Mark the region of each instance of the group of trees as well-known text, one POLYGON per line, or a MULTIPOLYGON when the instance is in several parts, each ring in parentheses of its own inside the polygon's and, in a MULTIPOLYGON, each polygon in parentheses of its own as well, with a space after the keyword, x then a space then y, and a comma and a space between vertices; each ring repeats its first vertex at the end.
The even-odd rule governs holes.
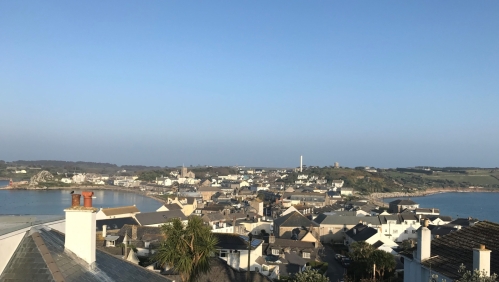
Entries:
POLYGON ((363 241, 355 242, 350 245, 350 257, 352 258, 353 262, 349 270, 352 275, 354 280, 367 279, 382 280, 388 276, 390 276, 395 269, 396 264, 394 256, 391 254, 381 250, 377 250, 371 245, 363 241))

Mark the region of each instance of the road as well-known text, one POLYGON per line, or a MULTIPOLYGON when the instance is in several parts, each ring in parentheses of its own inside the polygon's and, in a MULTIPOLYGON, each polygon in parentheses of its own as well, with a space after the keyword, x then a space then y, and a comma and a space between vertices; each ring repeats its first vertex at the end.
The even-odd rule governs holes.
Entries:
POLYGON ((330 281, 331 282, 337 282, 341 280, 342 280, 343 276, 344 270, 343 266, 335 259, 335 253, 331 247, 327 245, 324 246, 324 251, 321 255, 322 262, 323 261, 328 263, 328 267, 327 276, 329 277, 330 281))

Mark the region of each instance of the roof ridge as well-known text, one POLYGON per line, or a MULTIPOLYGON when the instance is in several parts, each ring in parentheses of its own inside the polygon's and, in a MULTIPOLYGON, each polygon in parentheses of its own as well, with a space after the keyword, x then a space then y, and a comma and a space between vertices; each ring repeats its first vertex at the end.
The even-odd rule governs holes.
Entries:
POLYGON ((57 282, 63 282, 66 280, 65 279, 56 263, 47 247, 46 247, 45 243, 43 239, 40 235, 38 231, 31 233, 31 236, 41 255, 49 270, 52 275, 53 279, 57 282))

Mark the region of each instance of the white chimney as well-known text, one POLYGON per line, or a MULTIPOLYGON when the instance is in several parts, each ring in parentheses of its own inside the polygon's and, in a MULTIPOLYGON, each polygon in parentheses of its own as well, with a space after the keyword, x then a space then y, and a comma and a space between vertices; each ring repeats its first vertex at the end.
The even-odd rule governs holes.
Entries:
POLYGON ((486 246, 481 244, 479 248, 474 248, 473 251, 473 270, 479 270, 480 272, 484 271, 487 278, 488 277, 490 276, 490 260, 491 250, 486 249, 485 247, 486 246))
POLYGON ((102 236, 104 239, 107 235, 107 225, 103 225, 102 228, 103 229, 102 232, 102 236))
POLYGON ((417 238, 417 258, 420 262, 431 257, 431 232, 428 228, 429 220, 425 218, 423 225, 418 229, 417 238))
POLYGON ((66 215, 65 232, 65 249, 73 253, 86 262, 92 267, 96 259, 96 213, 98 209, 92 207, 92 200, 93 192, 86 191, 82 193, 84 197, 84 206, 80 206, 80 199, 81 195, 77 194, 72 194, 72 206, 69 208, 64 210, 66 215))

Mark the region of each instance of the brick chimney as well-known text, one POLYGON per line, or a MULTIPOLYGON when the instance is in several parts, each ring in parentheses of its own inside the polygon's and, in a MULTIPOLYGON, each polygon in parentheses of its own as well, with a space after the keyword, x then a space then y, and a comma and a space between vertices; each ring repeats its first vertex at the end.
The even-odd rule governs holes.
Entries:
POLYGON ((473 251, 473 270, 479 270, 480 272, 484 271, 487 278, 488 277, 490 276, 490 262, 491 250, 485 249, 485 245, 481 244, 478 248, 474 248, 473 251))
POLYGON ((65 250, 71 252, 88 263, 90 267, 93 267, 96 259, 96 216, 97 208, 92 207, 92 200, 93 192, 85 191, 82 194, 84 198, 84 206, 80 206, 80 194, 72 194, 72 206, 64 210, 66 215, 65 232, 65 250))
POLYGON ((429 222, 428 218, 423 221, 423 226, 420 227, 417 232, 417 252, 416 257, 420 262, 430 258, 431 254, 431 232, 428 228, 429 222))

